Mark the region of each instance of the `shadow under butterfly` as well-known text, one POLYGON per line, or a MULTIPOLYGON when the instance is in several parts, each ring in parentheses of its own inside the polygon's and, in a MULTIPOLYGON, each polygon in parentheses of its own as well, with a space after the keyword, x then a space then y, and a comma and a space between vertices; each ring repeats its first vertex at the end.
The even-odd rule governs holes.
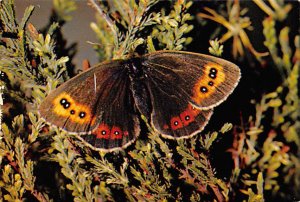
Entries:
POLYGON ((47 96, 40 106, 39 111, 42 117, 48 122, 74 134, 88 146, 95 150, 110 151, 124 148, 131 144, 140 134, 141 115, 145 116, 153 128, 165 138, 188 138, 203 130, 213 112, 213 108, 223 102, 232 92, 240 80, 240 69, 234 64, 228 61, 208 55, 179 51, 157 51, 146 55, 125 60, 117 60, 101 63, 69 80, 56 89, 47 96))

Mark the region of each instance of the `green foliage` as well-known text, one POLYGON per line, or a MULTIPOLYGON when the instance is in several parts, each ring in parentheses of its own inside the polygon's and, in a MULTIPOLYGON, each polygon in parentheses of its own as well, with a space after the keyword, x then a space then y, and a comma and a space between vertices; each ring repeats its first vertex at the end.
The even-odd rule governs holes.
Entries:
POLYGON ((76 4, 74 1, 70 0, 53 0, 53 7, 58 17, 59 21, 68 21, 72 20, 72 16, 69 14, 71 13, 77 9, 76 4))
POLYGON ((223 52, 223 45, 221 45, 219 41, 216 39, 214 40, 210 40, 209 42, 211 47, 209 47, 209 50, 210 54, 217 56, 221 56, 223 52))
POLYGON ((292 55, 290 46, 289 45, 289 39, 288 35, 289 29, 288 27, 283 28, 280 32, 278 37, 276 35, 275 24, 276 22, 271 18, 267 18, 263 21, 264 29, 263 31, 266 39, 264 43, 269 50, 270 54, 271 54, 272 58, 277 65, 279 71, 281 71, 282 76, 286 77, 291 70, 292 66, 291 59, 292 55), (278 50, 276 46, 278 45, 278 38, 280 43, 281 49, 279 50, 278 50), (283 52, 282 53, 282 58, 278 55, 280 50, 283 52))
MULTIPOLYGON (((263 64, 274 70, 282 80, 271 90, 267 90, 260 97, 252 101, 253 110, 249 114, 241 113, 241 121, 233 124, 226 123, 226 117, 222 119, 223 125, 204 133, 185 140, 165 140, 148 125, 148 134, 123 151, 108 153, 92 151, 71 135, 53 126, 46 126, 36 110, 47 94, 69 78, 67 71, 67 63, 71 60, 67 55, 62 57, 57 55, 56 49, 59 45, 55 33, 61 29, 59 22, 52 23, 42 35, 28 21, 34 10, 33 5, 27 8, 20 22, 16 20, 13 0, 0 1, 0 70, 6 77, 0 81, 5 99, 1 109, 3 114, 2 128, 0 136, 0 197, 7 201, 23 201, 27 200, 48 201, 174 201, 266 201, 277 198, 289 201, 300 198, 300 136, 299 84, 300 36, 291 35, 291 28, 285 25, 280 29, 275 28, 288 18, 292 5, 279 1, 264 1, 256 0, 251 3, 267 15, 262 23, 263 30, 253 27, 266 39, 261 44, 268 50, 268 54, 257 52, 252 45, 253 39, 247 33, 251 27, 251 20, 247 15, 247 9, 237 1, 228 1, 226 12, 221 6, 217 9, 201 8, 201 13, 192 13, 192 7, 201 5, 196 2, 179 0, 162 3, 156 0, 124 1, 114 0, 98 4, 92 0, 88 1, 97 10, 96 23, 90 24, 99 41, 95 46, 100 60, 122 58, 132 55, 138 49, 148 52, 162 49, 183 50, 195 39, 191 33, 195 26, 194 16, 200 16, 204 22, 216 21, 216 29, 223 26, 226 34, 218 33, 219 40, 210 40, 209 53, 219 56, 227 52, 226 46, 233 49, 232 57, 244 56, 244 47, 259 60, 256 71, 260 71, 263 64), (223 138, 232 136, 226 147, 219 148, 222 153, 228 153, 233 160, 224 160, 224 164, 219 167, 213 160, 217 156, 214 152, 223 138), (58 186, 53 185, 40 177, 51 170, 58 186), (222 170, 231 169, 228 175, 222 177, 222 170), (231 44, 224 43, 230 38, 234 39, 231 44), (38 170, 46 163, 45 171, 38 170), (225 163, 233 164, 232 168, 228 167, 225 163)), ((57 20, 66 22, 71 20, 70 13, 76 9, 76 2, 68 0, 54 0, 53 5, 57 20)), ((245 68, 249 68, 244 60, 245 68)), ((241 108, 241 112, 247 109, 241 108)))
POLYGON ((94 1, 91 1, 103 19, 98 19, 98 23, 92 23, 91 26, 96 33, 101 45, 105 45, 106 44, 111 46, 114 45, 114 47, 106 49, 104 53, 100 54, 103 58, 110 59, 111 57, 115 59, 124 58, 126 54, 131 53, 136 49, 136 47, 144 43, 144 39, 141 37, 137 37, 137 34, 143 31, 147 27, 156 24, 160 19, 160 14, 154 14, 150 13, 147 15, 148 10, 156 3, 159 1, 157 0, 149 0, 145 1, 140 1, 138 4, 134 1, 129 1, 129 3, 125 1, 110 1, 110 11, 108 11, 112 17, 113 21, 110 19, 94 1), (115 23, 117 22, 119 26, 126 30, 126 32, 121 32, 117 25, 115 23), (108 25, 110 30, 105 27, 108 25), (103 23, 105 19, 107 24, 103 23), (120 16, 117 14, 119 12, 120 16), (112 54, 110 53, 112 49, 112 54))
POLYGON ((151 34, 151 37, 148 38, 148 42, 153 39, 157 39, 159 42, 160 49, 173 50, 182 50, 183 46, 191 43, 192 39, 191 37, 185 37, 184 35, 188 33, 193 29, 193 25, 188 25, 187 22, 193 19, 191 15, 186 11, 192 6, 192 1, 187 2, 183 1, 178 1, 174 4, 174 8, 167 16, 165 10, 161 10, 161 17, 157 19, 157 26, 154 27, 151 34))

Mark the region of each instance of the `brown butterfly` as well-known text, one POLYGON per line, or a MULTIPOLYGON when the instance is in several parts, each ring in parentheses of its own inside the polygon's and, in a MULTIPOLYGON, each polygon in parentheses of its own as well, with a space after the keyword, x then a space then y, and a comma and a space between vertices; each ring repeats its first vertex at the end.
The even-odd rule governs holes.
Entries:
POLYGON ((95 150, 113 150, 127 147, 140 135, 140 129, 141 115, 144 115, 155 130, 167 138, 185 138, 190 137, 203 130, 213 112, 213 108, 223 102, 234 89, 240 80, 240 70, 236 65, 226 60, 206 55, 180 51, 158 51, 146 55, 125 60, 116 60, 99 64, 85 72, 71 79, 49 94, 41 105, 39 110, 41 115, 46 121, 78 136, 85 144, 95 150))

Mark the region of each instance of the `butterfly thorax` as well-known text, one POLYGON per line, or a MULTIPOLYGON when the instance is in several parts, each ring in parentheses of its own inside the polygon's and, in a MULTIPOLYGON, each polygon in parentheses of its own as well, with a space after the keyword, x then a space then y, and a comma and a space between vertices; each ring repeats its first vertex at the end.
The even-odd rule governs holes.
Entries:
POLYGON ((130 59, 126 65, 127 70, 128 68, 129 75, 132 80, 139 80, 144 78, 144 73, 143 71, 141 58, 134 58, 130 59))

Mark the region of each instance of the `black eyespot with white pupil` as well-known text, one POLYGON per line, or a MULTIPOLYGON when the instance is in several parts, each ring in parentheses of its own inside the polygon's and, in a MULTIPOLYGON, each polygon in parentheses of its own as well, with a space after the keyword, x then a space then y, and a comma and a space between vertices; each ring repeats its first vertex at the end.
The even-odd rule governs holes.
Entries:
POLYGON ((74 115, 72 114, 75 114, 75 110, 71 110, 70 113, 70 114, 74 115))
POLYGON ((178 121, 174 121, 174 125, 177 126, 179 124, 178 121))
POLYGON ((104 130, 102 130, 101 133, 102 135, 106 135, 107 132, 104 130))
POLYGON ((216 74, 217 72, 218 71, 214 68, 211 68, 210 71, 210 73, 212 73, 216 74))
POLYGON ((213 86, 214 83, 211 81, 209 81, 208 84, 209 86, 213 86))
POLYGON ((64 98, 60 100, 60 104, 66 109, 70 107, 70 102, 66 101, 68 100, 64 98))
POLYGON ((63 99, 60 100, 60 102, 62 105, 66 103, 67 101, 67 100, 63 98, 63 99))
POLYGON ((114 133, 115 135, 119 135, 120 134, 119 131, 115 131, 114 133))
POLYGON ((84 118, 86 115, 86 113, 84 112, 80 112, 79 115, 80 118, 84 118))
POLYGON ((185 116, 185 120, 187 121, 190 120, 190 116, 185 116))
POLYGON ((213 79, 216 78, 216 74, 211 73, 210 72, 209 77, 213 79))
POLYGON ((206 87, 202 86, 201 88, 200 86, 200 90, 202 93, 206 93, 208 91, 206 87))
POLYGON ((215 68, 211 68, 210 70, 209 77, 213 79, 215 79, 217 75, 217 70, 215 68))

